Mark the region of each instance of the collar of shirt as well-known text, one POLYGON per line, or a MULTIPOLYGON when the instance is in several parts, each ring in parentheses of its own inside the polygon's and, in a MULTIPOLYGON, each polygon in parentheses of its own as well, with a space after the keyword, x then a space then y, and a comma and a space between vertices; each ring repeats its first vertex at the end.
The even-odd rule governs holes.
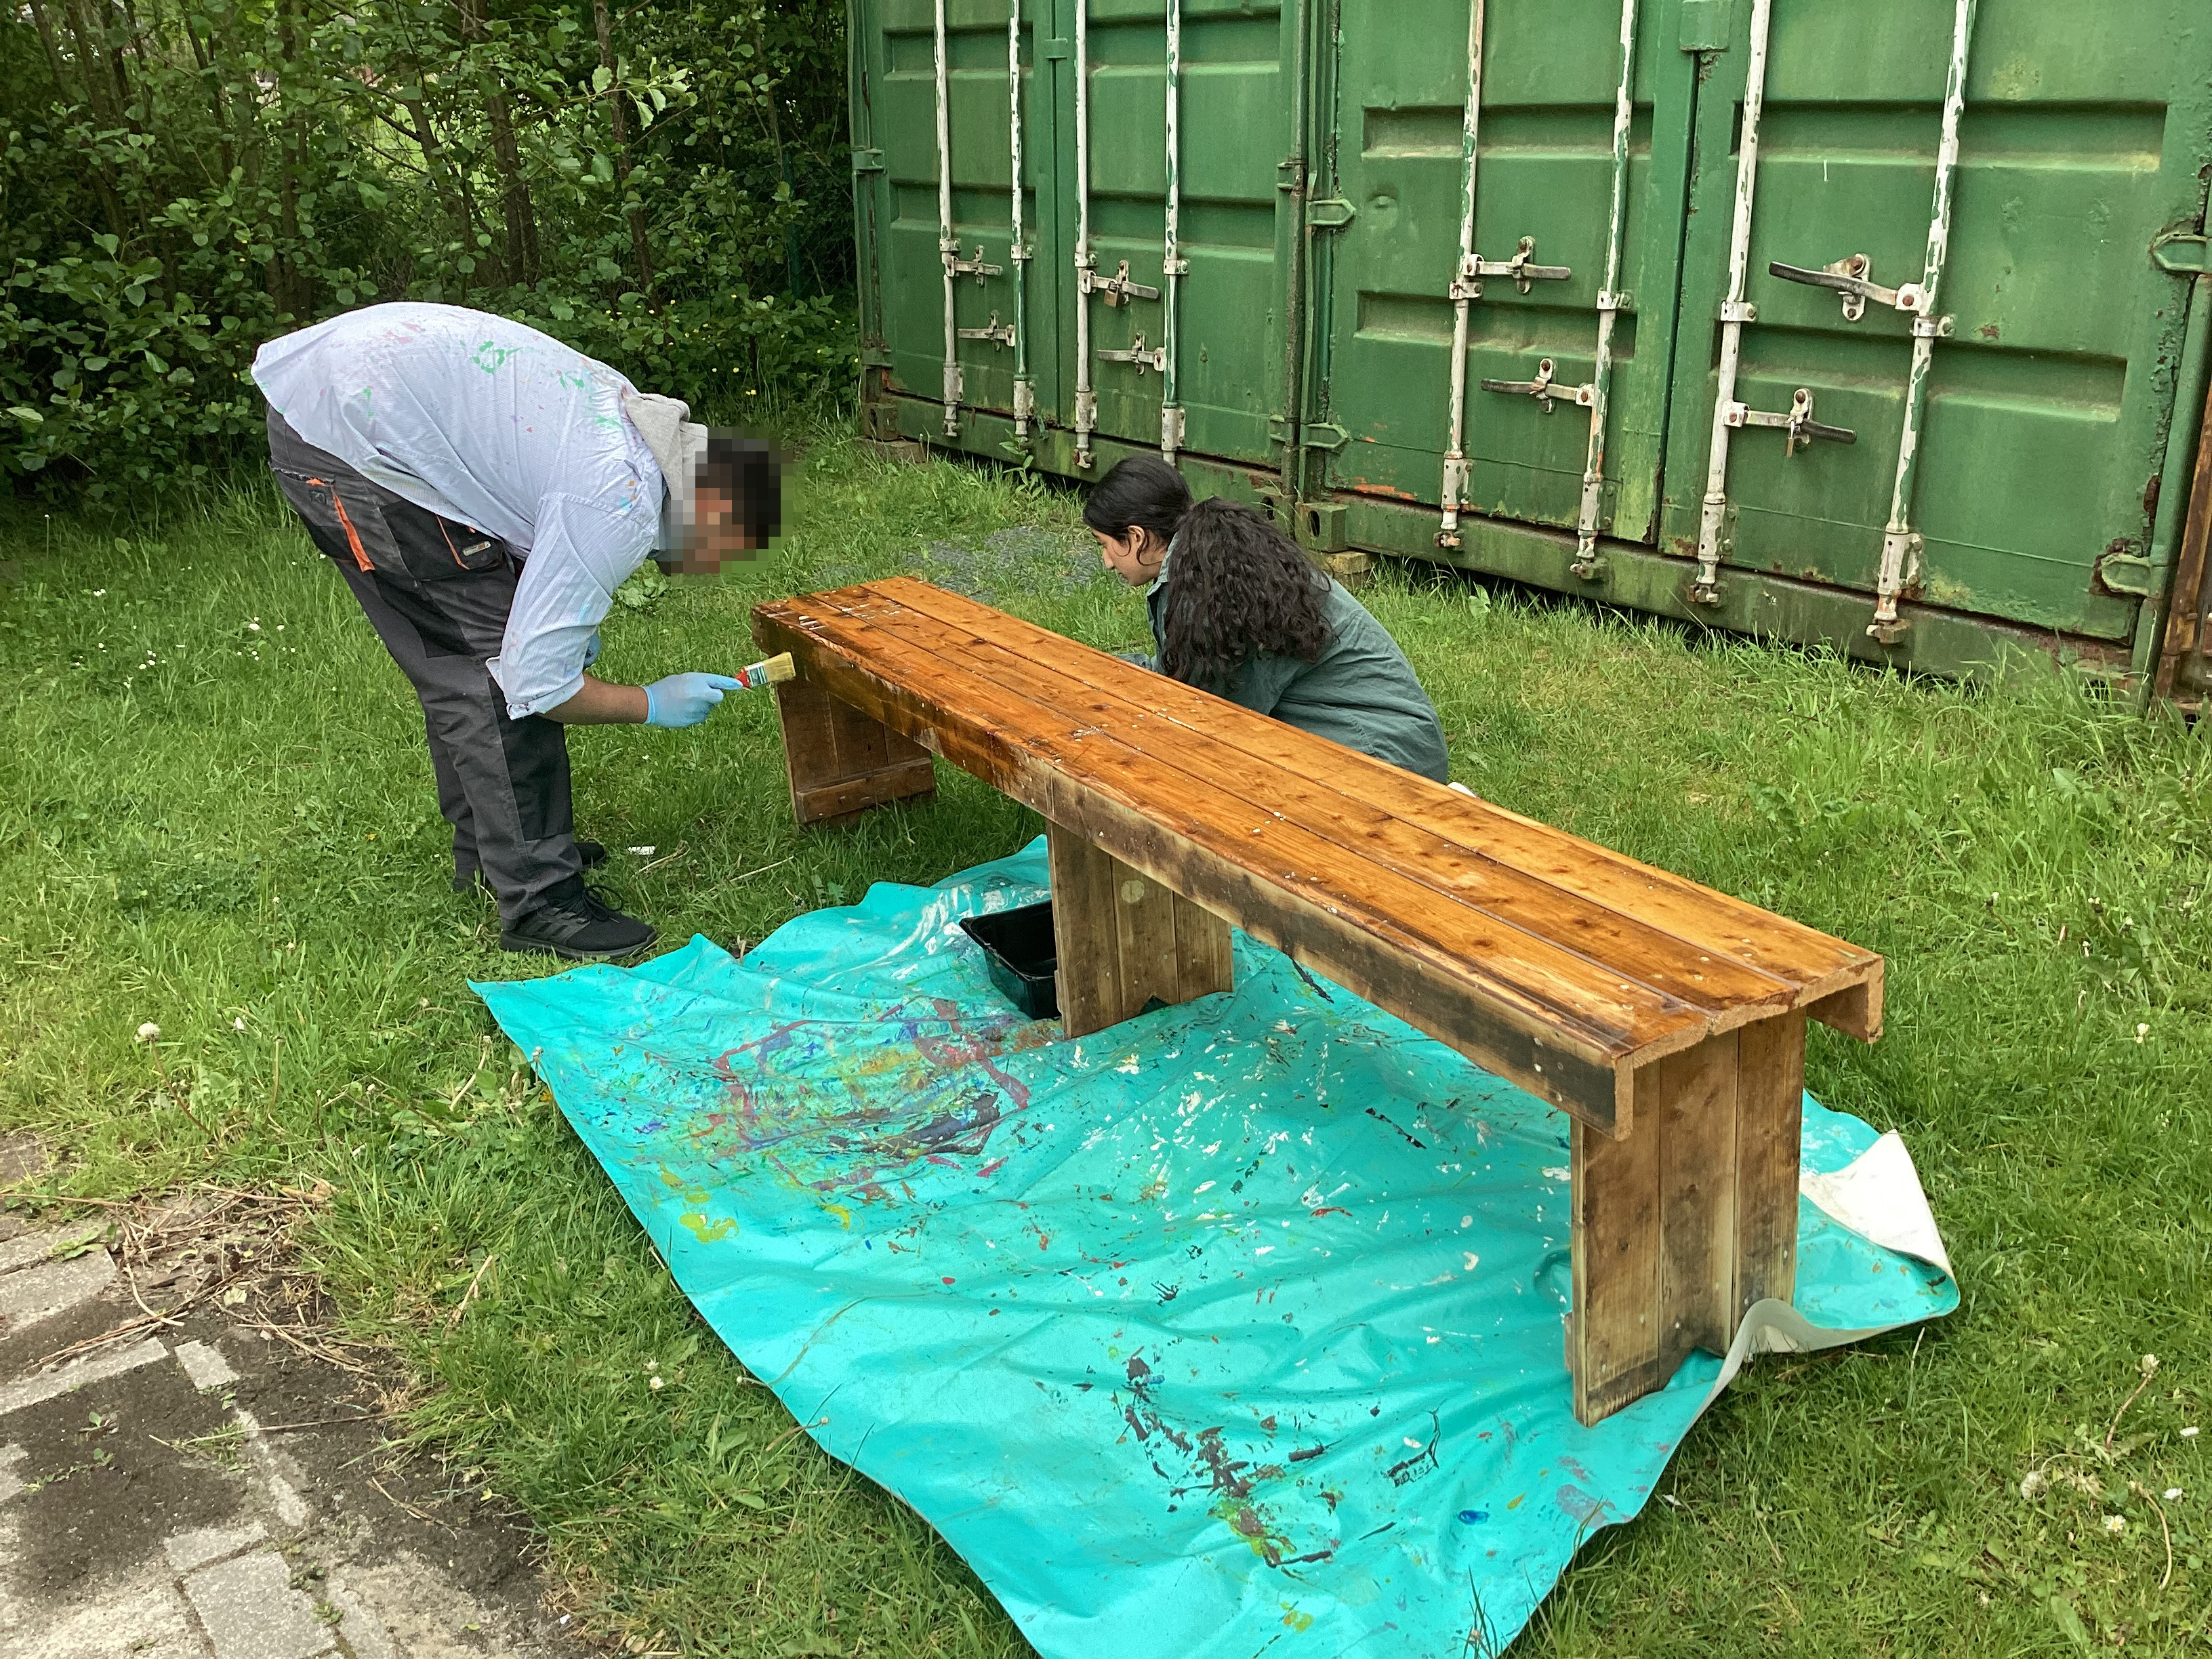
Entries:
POLYGON ((1148 599, 1160 592, 1168 581, 1170 568, 1176 543, 1171 539, 1167 552, 1164 555, 1161 566, 1146 591, 1148 599))

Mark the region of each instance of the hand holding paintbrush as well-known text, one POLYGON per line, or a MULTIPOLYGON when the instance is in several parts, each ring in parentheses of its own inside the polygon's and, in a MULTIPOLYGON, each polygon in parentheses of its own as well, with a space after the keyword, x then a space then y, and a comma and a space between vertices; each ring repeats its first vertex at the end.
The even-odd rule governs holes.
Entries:
POLYGON ((782 653, 742 669, 736 677, 698 672, 672 675, 644 688, 647 698, 646 724, 679 729, 702 723, 728 691, 755 689, 794 679, 797 672, 790 653, 782 653))

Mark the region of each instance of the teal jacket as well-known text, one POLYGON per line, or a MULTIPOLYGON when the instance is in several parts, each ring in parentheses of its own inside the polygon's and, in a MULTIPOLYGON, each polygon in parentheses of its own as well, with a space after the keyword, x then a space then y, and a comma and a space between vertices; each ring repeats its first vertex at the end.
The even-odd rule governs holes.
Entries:
MULTIPOLYGON (((1394 638, 1342 585, 1330 578, 1326 608, 1332 639, 1317 662, 1266 653, 1246 661, 1219 694, 1239 705, 1441 782, 1449 781, 1449 761, 1440 721, 1434 707, 1394 638)), ((1135 659, 1156 670, 1165 647, 1164 622, 1171 578, 1154 584, 1146 599, 1156 655, 1135 659)))

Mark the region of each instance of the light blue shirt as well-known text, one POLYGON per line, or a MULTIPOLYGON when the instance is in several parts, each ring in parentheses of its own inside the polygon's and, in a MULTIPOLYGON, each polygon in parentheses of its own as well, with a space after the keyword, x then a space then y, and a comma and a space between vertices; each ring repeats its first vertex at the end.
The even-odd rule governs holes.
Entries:
POLYGON ((395 303, 366 307, 265 343, 256 357, 252 374, 271 406, 304 438, 416 506, 500 538, 525 562, 499 655, 487 664, 515 719, 560 706, 580 690, 614 592, 651 553, 659 532, 665 488, 658 465, 620 403, 632 384, 619 373, 527 326, 486 313, 440 304, 395 303))

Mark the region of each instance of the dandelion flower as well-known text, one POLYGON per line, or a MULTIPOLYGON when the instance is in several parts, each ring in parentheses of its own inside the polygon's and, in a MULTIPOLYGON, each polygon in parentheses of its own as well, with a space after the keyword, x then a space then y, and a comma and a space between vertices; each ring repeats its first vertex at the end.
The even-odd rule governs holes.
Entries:
POLYGON ((2021 1497, 2024 1500, 2033 1502, 2045 1492, 2049 1484, 2048 1475, 2039 1470, 2033 1470, 2021 1479, 2019 1488, 2021 1497))
POLYGON ((161 1036, 161 1028, 155 1023, 149 1021, 142 1024, 137 1029, 136 1035, 138 1041, 149 1043, 155 1042, 161 1036))

